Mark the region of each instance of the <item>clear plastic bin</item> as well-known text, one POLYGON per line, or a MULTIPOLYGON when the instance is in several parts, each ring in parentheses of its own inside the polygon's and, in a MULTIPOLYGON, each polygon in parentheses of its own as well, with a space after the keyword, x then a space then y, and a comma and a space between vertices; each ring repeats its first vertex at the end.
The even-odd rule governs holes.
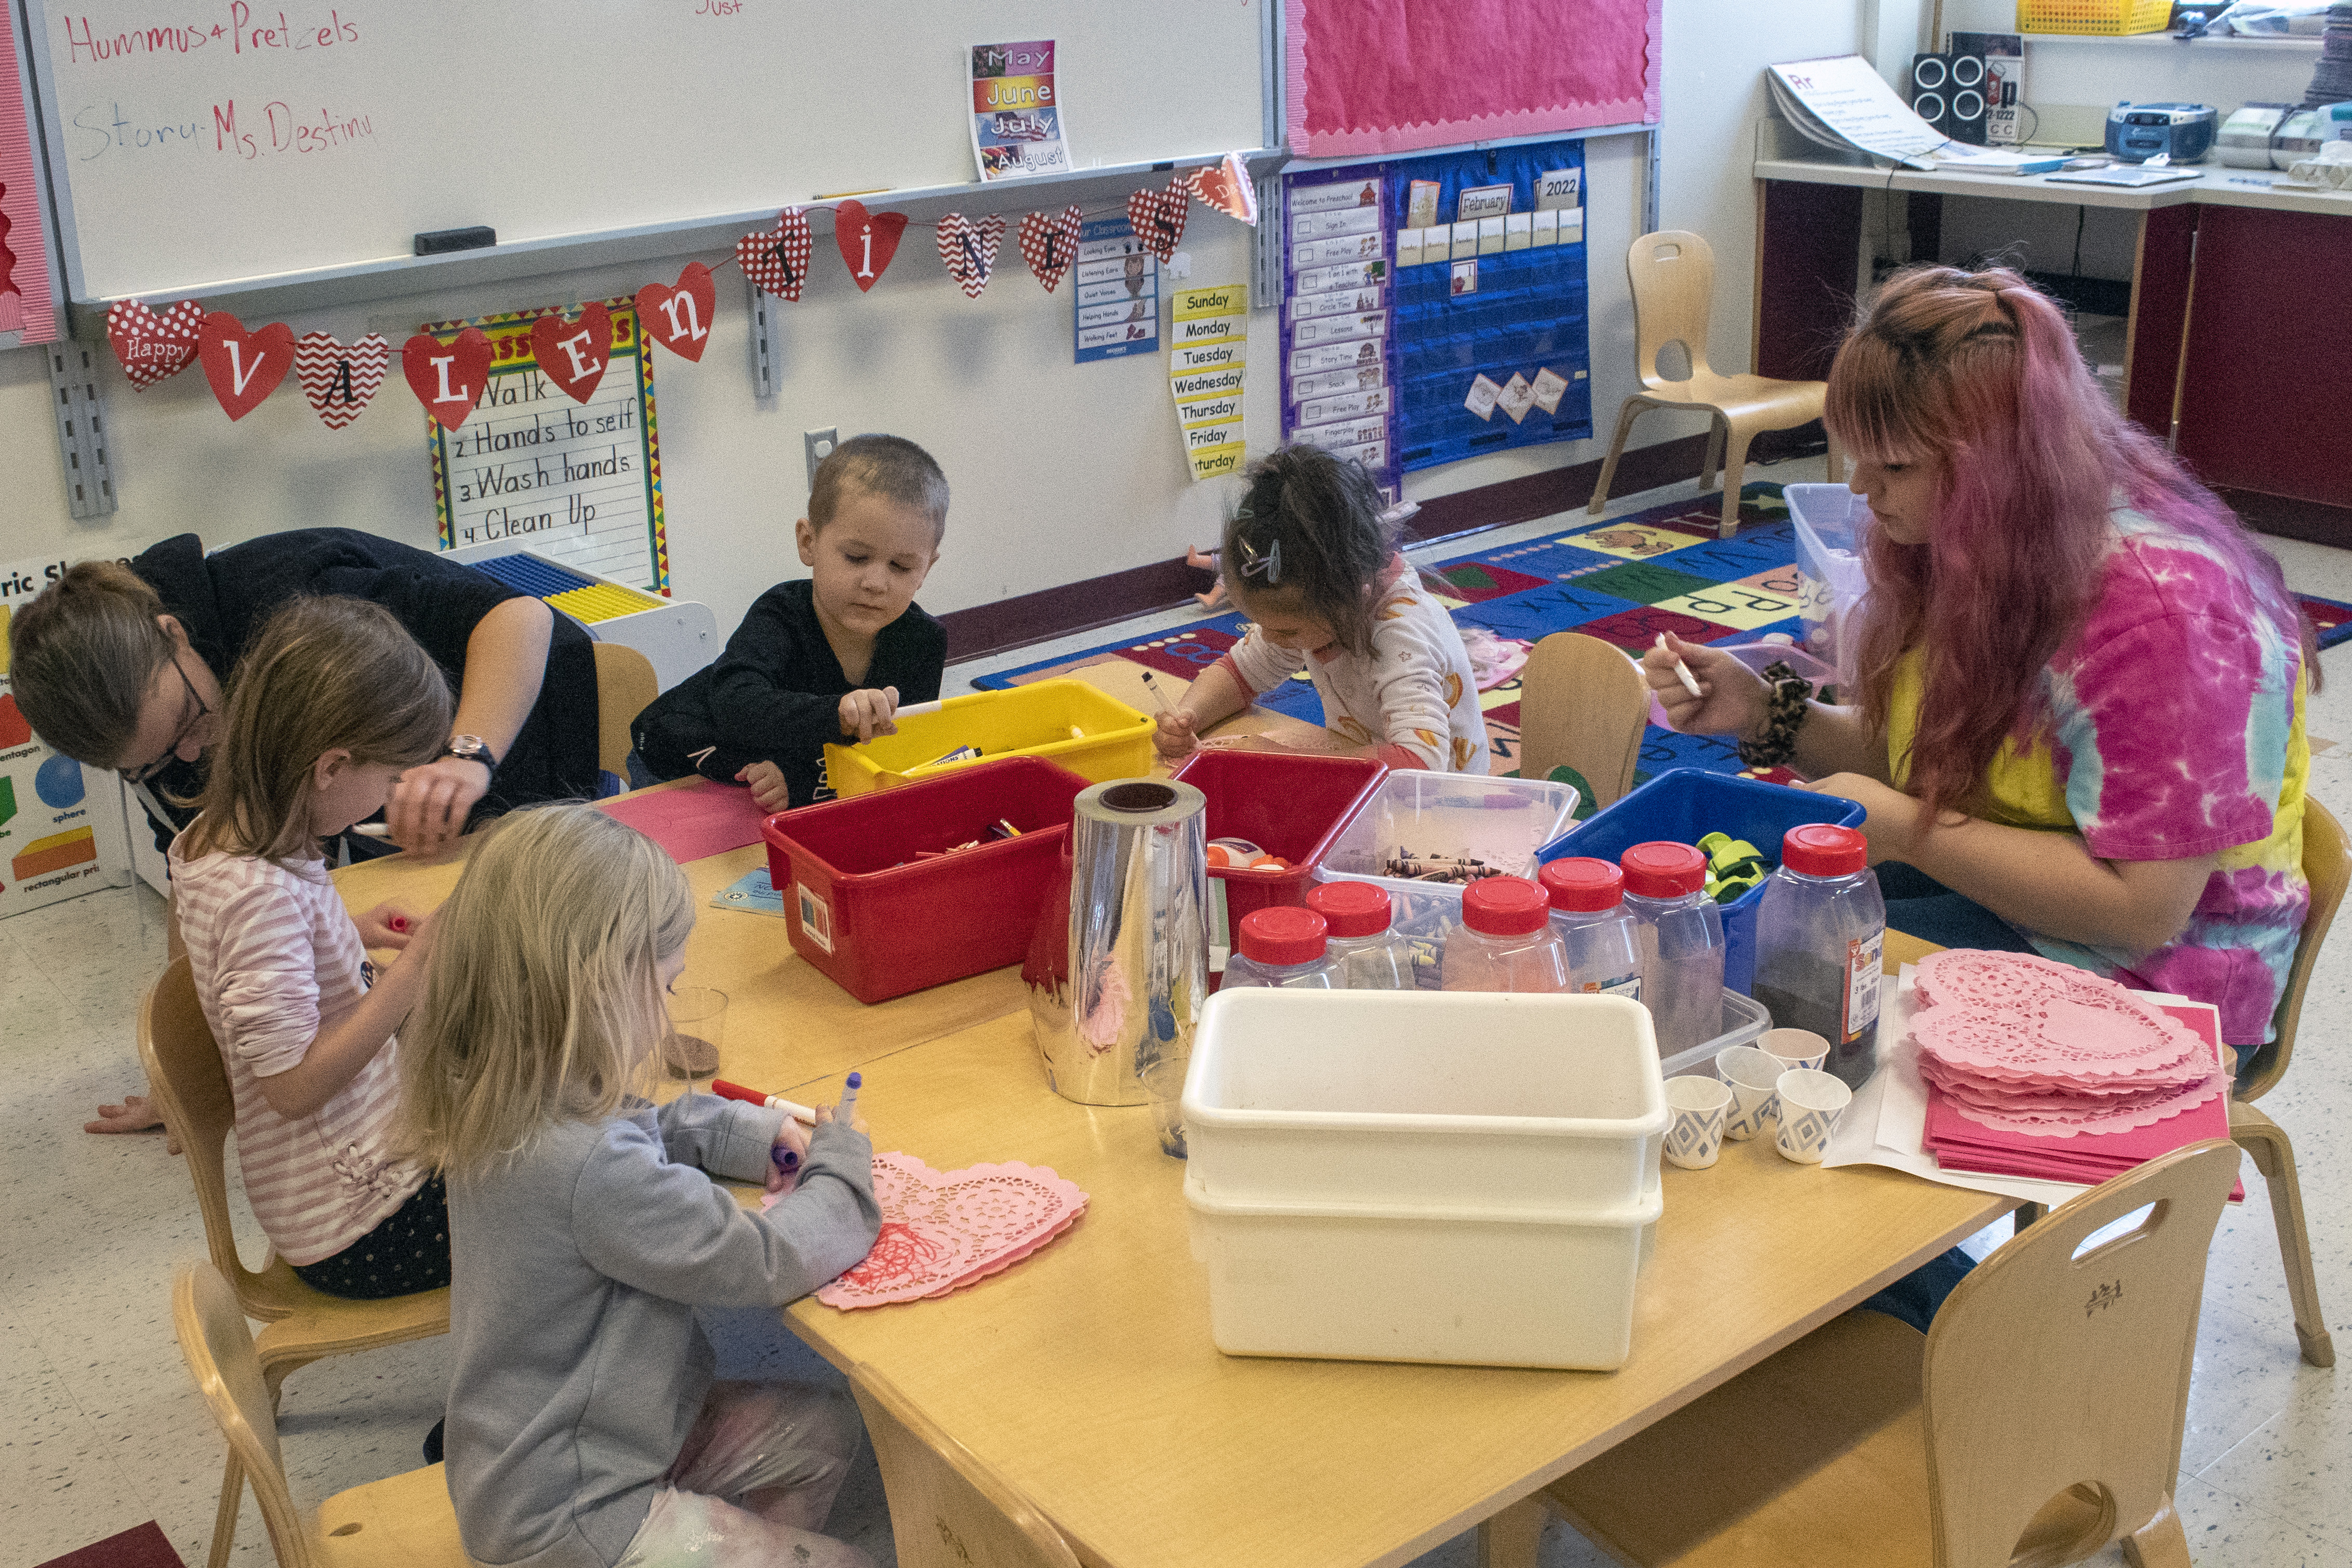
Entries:
POLYGON ((1543 781, 1400 770, 1390 773, 1373 798, 1328 849, 1321 862, 1327 876, 1374 881, 1390 889, 1430 885, 1382 876, 1387 858, 1402 848, 1419 856, 1479 858, 1502 874, 1534 879, 1541 849, 1567 828, 1580 797, 1572 786, 1543 781))
POLYGON ((1723 1031, 1718 1036, 1662 1061, 1663 1076, 1713 1075, 1715 1058, 1721 1051, 1737 1046, 1755 1044, 1773 1025, 1768 1009, 1746 995, 1727 988, 1723 999, 1723 1031))
POLYGON ((1817 657, 1840 670, 1842 682, 1852 679, 1849 640, 1844 634, 1846 622, 1867 591, 1866 572, 1859 553, 1861 527, 1870 512, 1866 501, 1843 485, 1790 484, 1784 490, 1795 531, 1798 568, 1804 580, 1798 611, 1804 624, 1804 647, 1817 657))

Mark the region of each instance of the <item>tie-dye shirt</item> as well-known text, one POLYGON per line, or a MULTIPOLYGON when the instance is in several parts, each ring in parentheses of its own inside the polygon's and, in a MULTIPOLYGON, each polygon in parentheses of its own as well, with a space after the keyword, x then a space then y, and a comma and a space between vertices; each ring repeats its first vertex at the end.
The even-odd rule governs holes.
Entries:
POLYGON ((1489 748, 1473 667, 1458 629, 1445 608, 1428 594, 1401 557, 1392 557, 1375 589, 1381 601, 1374 616, 1370 658, 1359 658, 1334 645, 1311 655, 1274 646, 1255 625, 1220 661, 1252 700, 1305 667, 1323 705, 1325 727, 1358 745, 1369 747, 1391 767, 1483 774, 1489 772, 1489 748))
MULTIPOLYGON (((2300 643, 2264 615, 2247 586, 2210 550, 2132 510, 2117 510, 2093 607, 2077 635, 2055 658, 2042 679, 2050 721, 2026 751, 2004 742, 1969 808, 1973 816, 2017 826, 2079 832, 2094 857, 2120 862, 2221 858, 2179 939, 2144 955, 2022 932, 2043 955, 2105 973, 2135 988, 2178 994, 2217 1005, 2224 1041, 2243 1047, 2268 1041, 2310 897, 2301 868, 2303 804, 2308 766, 2300 643)), ((1920 649, 1901 659, 1892 692, 1888 744, 1895 782, 1905 782, 1921 690, 1920 649)))

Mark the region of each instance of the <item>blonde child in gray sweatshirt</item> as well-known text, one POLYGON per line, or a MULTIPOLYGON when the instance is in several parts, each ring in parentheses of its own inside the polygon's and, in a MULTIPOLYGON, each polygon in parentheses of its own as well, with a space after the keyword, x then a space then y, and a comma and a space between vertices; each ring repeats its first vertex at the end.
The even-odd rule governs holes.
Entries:
POLYGON ((878 1233, 868 1139, 822 1111, 813 1136, 777 1111, 693 1094, 656 1109, 632 1092, 667 1027, 661 995, 678 973, 696 908, 683 873, 651 840, 592 807, 563 804, 511 813, 489 832, 440 912, 424 1004, 402 1033, 403 1115, 407 1144, 446 1174, 451 1232, 453 1377, 446 1415, 446 1479, 469 1557, 499 1568, 616 1568, 695 1552, 699 1563, 866 1563, 862 1552, 816 1534, 857 1443, 856 1414, 840 1396, 783 1385, 714 1384, 714 1352, 694 1318, 695 1306, 782 1306, 859 1262, 878 1233), (712 1176, 781 1184, 772 1151, 800 1155, 798 1186, 765 1213, 745 1211, 712 1176))

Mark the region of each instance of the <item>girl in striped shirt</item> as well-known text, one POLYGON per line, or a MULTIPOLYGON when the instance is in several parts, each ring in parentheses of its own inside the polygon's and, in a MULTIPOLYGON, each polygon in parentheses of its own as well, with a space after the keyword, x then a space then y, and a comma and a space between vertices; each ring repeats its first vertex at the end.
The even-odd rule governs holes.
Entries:
POLYGON ((382 809, 402 773, 442 756, 451 731, 453 700, 441 669, 387 611, 356 598, 324 597, 293 600, 258 631, 233 676, 221 737, 196 817, 171 845, 175 904, 203 1011, 224 1056, 236 1103, 238 1154, 247 1195, 276 1251, 312 1287, 346 1299, 375 1299, 439 1287, 449 1282, 447 1225, 441 1181, 393 1150, 388 1135, 398 1100, 394 1033, 420 994, 433 923, 383 904, 352 920, 329 877, 320 843, 382 809), (402 958, 379 973, 365 956, 369 949, 401 951, 402 958))

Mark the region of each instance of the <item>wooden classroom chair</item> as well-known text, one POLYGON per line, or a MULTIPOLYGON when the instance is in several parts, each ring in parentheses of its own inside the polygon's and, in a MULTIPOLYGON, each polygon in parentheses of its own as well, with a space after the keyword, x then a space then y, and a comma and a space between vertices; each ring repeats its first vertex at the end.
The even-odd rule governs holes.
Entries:
POLYGON ((636 648, 601 640, 593 644, 599 718, 599 760, 601 769, 622 780, 624 789, 629 787, 626 759, 632 748, 631 726, 635 717, 659 696, 658 680, 649 658, 636 648))
POLYGON ((2258 1049, 2238 1079, 2230 1107, 2231 1137, 2250 1155, 2268 1187, 2303 1358, 2315 1367, 2334 1365, 2332 1341, 2321 1309, 2292 1144, 2285 1131, 2251 1103, 2277 1084, 2292 1057, 2302 1005, 2318 953, 2352 879, 2352 849, 2341 823, 2316 800, 2306 794, 2304 804, 2302 868, 2310 888, 2310 902, 2286 987, 2274 1017, 2274 1040, 2258 1049))
MULTIPOLYGON (((1627 268, 1636 312, 1637 371, 1644 390, 1625 400, 1588 511, 1601 513, 1632 425, 1641 414, 1655 408, 1703 409, 1711 415, 1710 439, 1701 485, 1723 471, 1723 499, 1719 535, 1728 539, 1736 531, 1748 446, 1758 432, 1800 426, 1822 417, 1826 382, 1779 380, 1748 374, 1725 375, 1711 368, 1707 349, 1714 265, 1711 248, 1702 237, 1685 231, 1658 231, 1637 238, 1628 250, 1627 268), (1658 354, 1675 341, 1685 345, 1691 364, 1688 380, 1669 380, 1658 371, 1658 354)), ((1843 466, 1833 437, 1827 452, 1829 483, 1843 483, 1843 466)))
POLYGON ((862 1362, 851 1369, 851 1385, 866 1421, 883 1478, 898 1560, 902 1568, 1079 1568, 1079 1559, 1054 1525, 1013 1485, 920 1411, 881 1373, 862 1362))
MULTIPOLYGON (((338 1493, 307 1519, 296 1509, 286 1477, 274 1417, 274 1398, 247 1330, 244 1310, 222 1273, 207 1263, 179 1269, 173 1285, 173 1328, 190 1372, 228 1444, 230 1468, 250 1478, 280 1568, 469 1568, 439 1463, 338 1493)), ((215 1533, 213 1561, 219 1562, 236 1516, 233 1495, 215 1533)))
POLYGON ((1631 789, 1648 718, 1650 690, 1638 668, 1615 646, 1579 632, 1559 632, 1541 638, 1534 647, 1521 674, 1519 771, 1522 779, 1542 780, 1561 764, 1574 768, 1590 784, 1595 809, 1611 805, 1631 789))
MULTIPOLYGON (((138 1046, 155 1104, 180 1142, 196 1192, 213 1270, 226 1280, 244 1316, 268 1324, 249 1351, 273 1413, 285 1376, 313 1361, 446 1333, 450 1326, 447 1288, 376 1301, 346 1300, 317 1290, 298 1278, 285 1260, 272 1255, 259 1271, 246 1268, 239 1255, 229 1208, 225 1171, 226 1141, 235 1123, 235 1107, 226 1068, 196 995, 187 957, 173 959, 143 998, 139 1019, 138 1046)), ((233 1442, 224 1478, 209 1568, 223 1568, 232 1541, 246 1474, 233 1442)))
POLYGON ((1736 1563, 1744 1568, 1895 1568, 1902 1563, 1958 1568, 2074 1563, 2117 1541, 2139 1568, 2188 1568, 2190 1560, 2174 1500, 2208 1247, 2240 1165, 2236 1145, 2217 1139, 2185 1147, 2084 1193, 1995 1252, 1953 1291, 1927 1336, 1881 1313, 1852 1311, 1551 1485, 1541 1495, 1617 1560, 1643 1565, 1736 1563), (2132 1227, 2091 1242, 2095 1234, 2136 1217, 2132 1227))

